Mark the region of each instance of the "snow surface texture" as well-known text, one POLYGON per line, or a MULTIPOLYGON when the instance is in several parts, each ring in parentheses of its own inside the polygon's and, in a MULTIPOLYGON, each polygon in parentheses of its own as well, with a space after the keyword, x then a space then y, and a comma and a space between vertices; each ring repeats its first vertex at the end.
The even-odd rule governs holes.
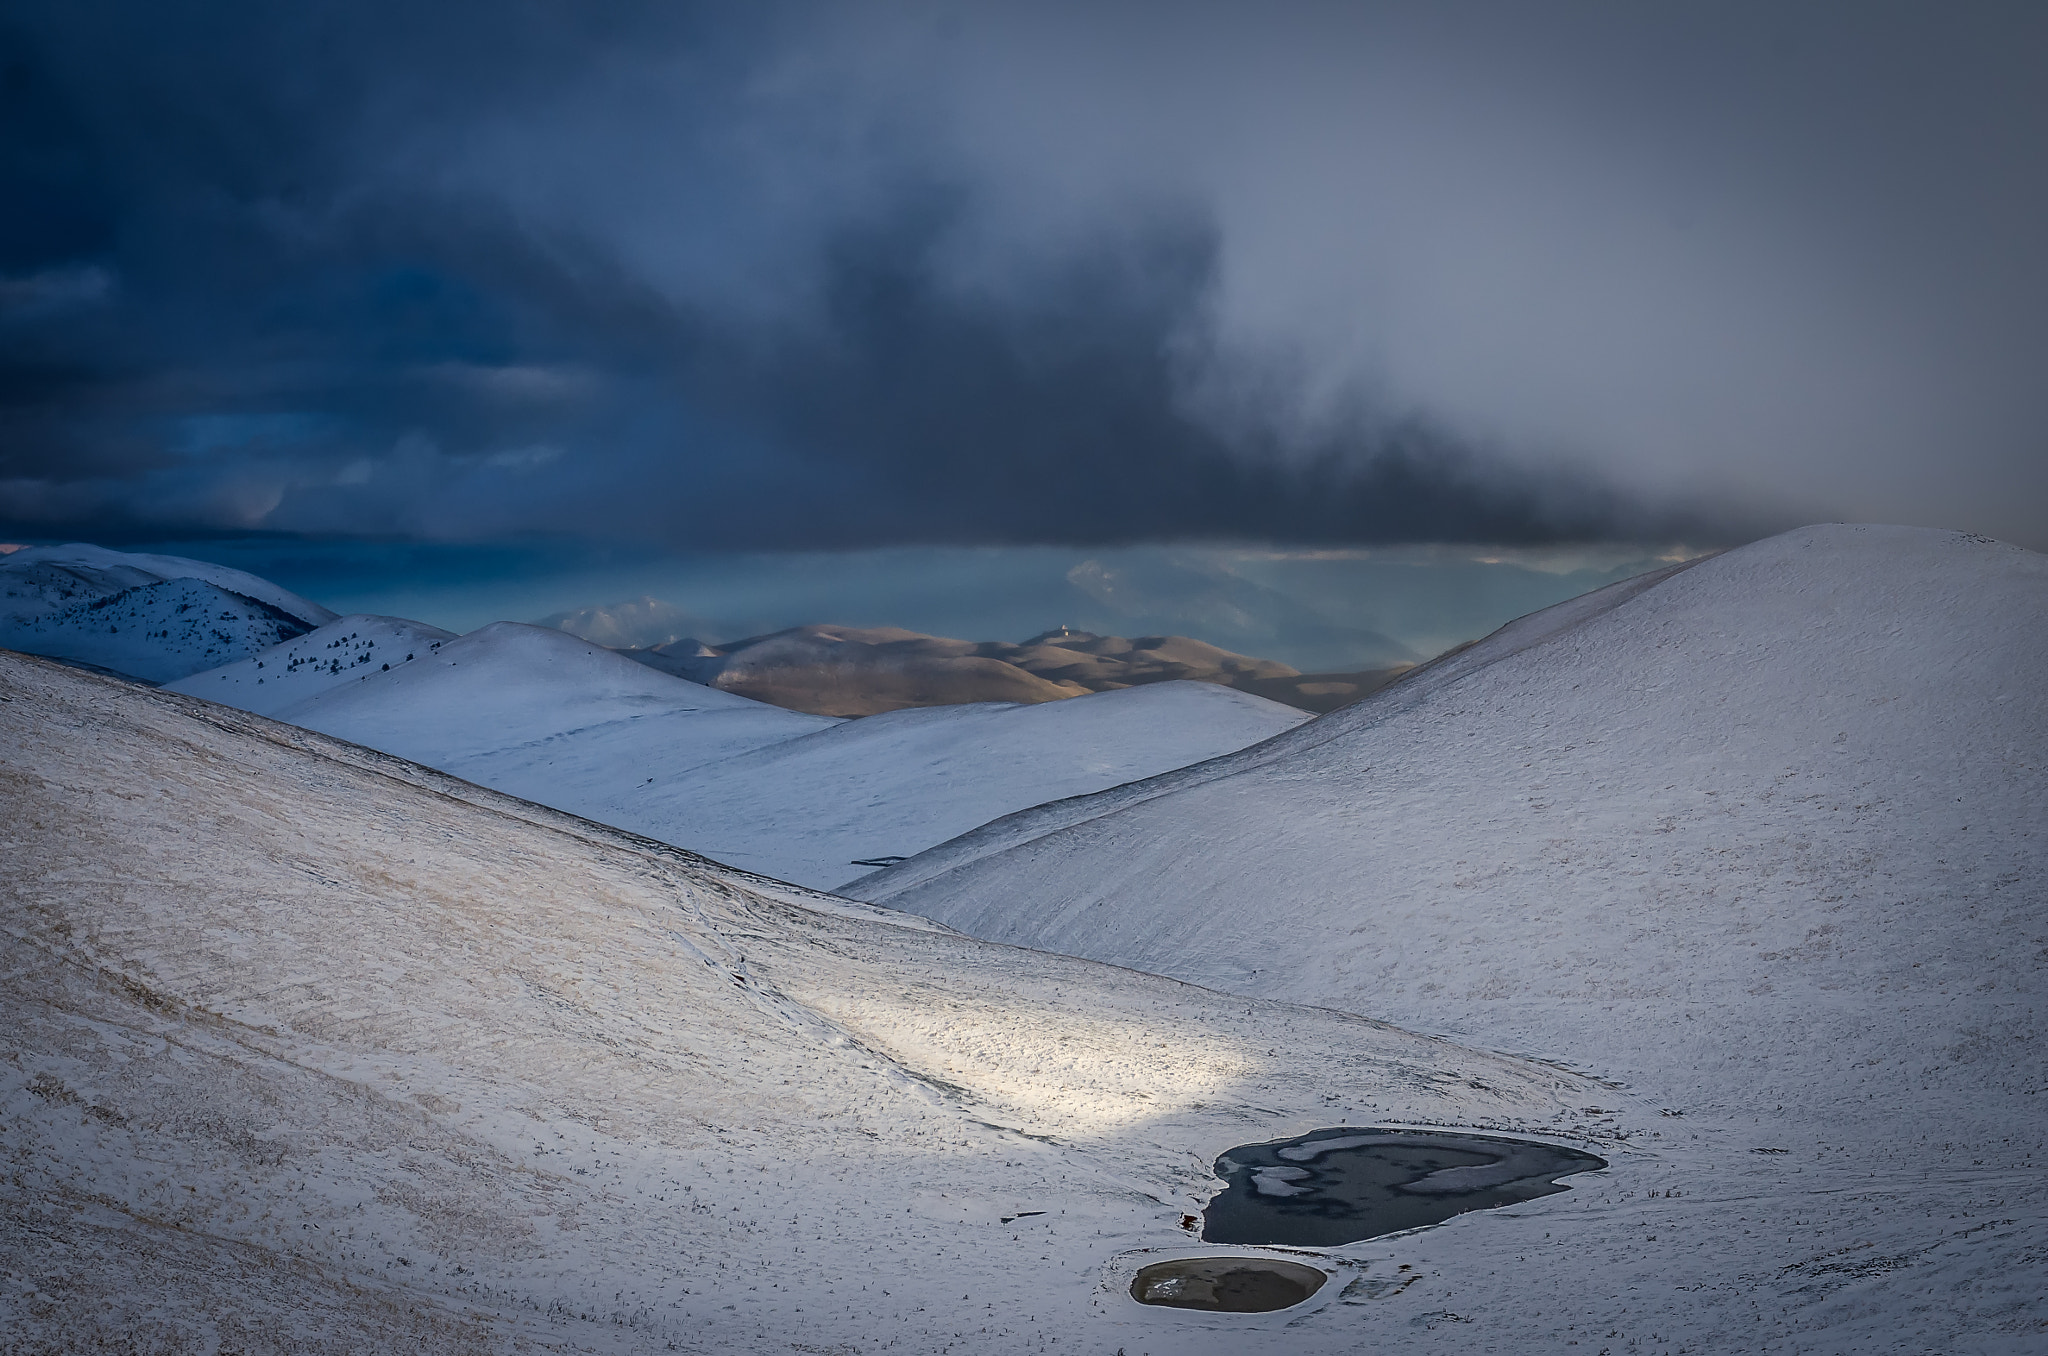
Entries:
POLYGON ((0 1332, 9 1351, 490 1351, 1348 1353, 1441 1319, 1449 1295, 1513 1263, 1568 1219, 1613 1228, 1619 1200, 1662 1169, 1583 1106, 1600 1091, 1581 1077, 1332 1013, 1219 995, 1171 981, 964 938, 909 916, 786 889, 771 897, 687 854, 293 727, 22 656, 0 655, 0 856, 9 864, 0 898, 0 1332), (1301 1309, 1252 1317, 1147 1308, 1126 1294, 1135 1266, 1193 1252, 1261 1255, 1260 1249, 1191 1246, 1183 1225, 1217 1185, 1206 1166, 1225 1149, 1334 1123, 1463 1124, 1587 1145, 1616 1166, 1528 1209, 1462 1217, 1440 1231, 1460 1260, 1439 1270, 1401 1240, 1310 1257, 1334 1278, 1301 1309))
POLYGON ((244 657, 334 620, 336 614, 255 576, 221 566, 169 556, 117 552, 90 545, 28 548, 0 558, 0 647, 42 654, 155 682, 165 682, 244 657))
POLYGON ((911 710, 849 722, 791 712, 679 679, 551 629, 503 622, 435 645, 402 638, 393 619, 350 618, 240 664, 185 680, 175 690, 248 709, 422 762, 486 786, 679 845, 751 872, 814 887, 831 887, 868 873, 856 860, 913 853, 1028 805, 1094 791, 1240 748, 1301 723, 1302 712, 1207 683, 1172 683, 1037 706, 981 704, 911 710), (384 670, 378 651, 416 658, 384 670))
POLYGON ((431 658, 441 645, 456 640, 454 634, 411 620, 367 614, 353 614, 242 660, 164 685, 169 689, 268 716, 333 689, 360 682, 398 666, 431 658))
MULTIPOLYGON (((912 909, 970 934, 1099 958, 1251 994, 1331 1005, 1599 1071, 1663 1111, 1664 1130, 1701 1134, 1653 1185, 1684 1194, 1577 1239, 1578 1280, 1532 1257, 1561 1293, 1495 1282, 1520 1308, 1458 1300, 1457 1314, 1494 1333, 1526 1309, 1519 1350, 1563 1346, 1571 1319, 1614 1313, 1616 1352, 1656 1334, 1706 1350, 2040 1351, 2048 1341, 2048 850, 2048 558, 1980 538, 1913 528, 1830 526, 1804 529, 1541 612, 1367 700, 1243 753, 1099 796, 1022 813, 862 882, 848 893, 912 909)), ((1412 1246, 1448 1265, 1456 1250, 1427 1234, 1412 1246)))

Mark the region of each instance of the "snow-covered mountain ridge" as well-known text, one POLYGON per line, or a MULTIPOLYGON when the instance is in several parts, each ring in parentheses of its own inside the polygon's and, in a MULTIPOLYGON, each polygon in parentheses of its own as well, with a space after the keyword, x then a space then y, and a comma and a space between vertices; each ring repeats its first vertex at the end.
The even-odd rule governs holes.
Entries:
POLYGON ((83 544, 26 548, 0 557, 0 647, 46 655, 155 682, 166 682, 255 653, 336 619, 332 612, 246 572, 177 557, 118 552, 83 544))
MULTIPOLYGON (((760 748, 641 787, 623 787, 580 812, 694 846, 721 862, 819 888, 834 888, 868 873, 860 860, 909 855, 1020 808, 1128 782, 1258 742, 1306 720, 1299 711, 1212 683, 1176 681, 1039 704, 974 703, 902 710, 853 721, 760 748)), ((537 767, 531 784, 541 790, 546 775, 537 767)))
POLYGON ((134 587, 181 579, 193 579, 262 603, 304 623, 309 629, 334 621, 336 613, 254 574, 209 562, 159 554, 123 552, 84 543, 73 543, 61 546, 29 547, 0 556, 0 599, 7 616, 25 618, 134 587))
POLYGON ((867 873, 858 860, 908 855, 1027 805, 1097 790, 1242 747, 1300 723, 1304 713, 1246 694, 1204 684, 1174 683, 1039 706, 985 703, 911 710, 849 722, 791 711, 681 679, 550 628, 499 622, 459 638, 396 619, 355 616, 235 664, 172 684, 173 690, 251 710, 419 761, 487 786, 689 848, 745 870, 824 889, 867 873))

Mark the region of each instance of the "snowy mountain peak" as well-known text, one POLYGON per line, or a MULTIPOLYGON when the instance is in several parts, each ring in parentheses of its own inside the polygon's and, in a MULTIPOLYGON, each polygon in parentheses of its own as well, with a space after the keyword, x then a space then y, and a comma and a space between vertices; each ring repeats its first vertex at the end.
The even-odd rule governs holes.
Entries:
POLYGON ((334 621, 338 614, 254 574, 208 562, 152 553, 126 553, 80 542, 59 546, 27 547, 0 558, 0 607, 9 616, 31 617, 38 596, 48 609, 133 587, 178 579, 199 579, 227 592, 261 602, 300 621, 309 629, 334 621))
POLYGON ((0 623, 0 647, 42 654, 158 684, 276 644, 304 631, 303 622, 270 606, 191 577, 132 586, 114 592, 66 603, 33 617, 0 623))
POLYGON ((246 572, 171 556, 124 553, 84 544, 20 549, 0 558, 0 647, 45 655, 154 682, 165 682, 245 657, 335 619, 332 612, 246 572))

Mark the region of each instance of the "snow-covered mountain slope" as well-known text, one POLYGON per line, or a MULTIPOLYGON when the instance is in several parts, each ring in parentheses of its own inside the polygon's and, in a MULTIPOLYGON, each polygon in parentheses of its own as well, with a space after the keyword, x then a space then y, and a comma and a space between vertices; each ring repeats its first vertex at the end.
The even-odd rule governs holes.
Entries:
POLYGON ((208 563, 158 555, 123 553, 83 544, 23 549, 0 558, 0 647, 51 656, 162 683, 239 659, 335 619, 333 613, 255 576, 208 563))
POLYGON ((441 645, 456 640, 455 634, 419 622, 370 614, 351 614, 259 654, 164 685, 170 690, 197 696, 263 715, 271 715, 337 687, 366 681, 371 675, 432 656, 441 645))
MULTIPOLYGON (((610 791, 592 783, 589 797, 568 809, 704 853, 724 863, 804 885, 828 889, 869 873, 859 860, 911 854, 1024 807, 1100 790, 1238 749, 1306 721, 1305 712, 1208 683, 1173 682, 1032 705, 982 703, 904 710, 851 721, 653 782, 620 779, 610 791)), ((553 804, 553 768, 541 761, 522 776, 493 766, 489 785, 553 804)))
MULTIPOLYGON (((291 727, 32 659, 0 654, 0 752, 9 812, 0 819, 0 1125, 0 1327, 11 1350, 575 1352, 1352 1352, 1383 1347, 1500 1286, 1535 1283, 1555 1314, 1558 1277, 1584 1265, 1570 1241, 1634 1219, 1620 1194, 1656 1180, 1654 1161, 1580 1115, 1593 1086, 1574 1076, 1332 1013, 1224 996, 1086 962, 983 943, 863 905, 769 897, 675 851, 291 727), (1464 1123, 1569 1136, 1614 1160, 1564 1194, 1511 1210, 1462 1216, 1434 1232, 1464 1250, 1453 1264, 1411 1263, 1412 1243, 1295 1255, 1334 1276, 1305 1307, 1265 1316, 1139 1307, 1127 1295, 1131 1266, 1187 1244, 1182 1222, 1216 1186, 1206 1166, 1230 1146, 1358 1120, 1464 1123)), ((1476 1350, 1469 1323, 1431 1345, 1476 1350)))
POLYGON ((304 623, 309 630, 335 620, 336 613, 256 575, 212 563, 161 554, 121 552, 85 543, 74 543, 61 546, 25 548, 0 558, 0 615, 25 619, 137 586, 181 579, 198 579, 222 590, 264 603, 304 623))
MULTIPOLYGON (((517 623, 495 623, 448 642, 404 665, 331 688, 273 712, 278 719, 334 735, 563 808, 577 809, 595 790, 621 789, 832 726, 835 720, 786 711, 672 677, 556 630, 517 623)), ((189 689, 211 698, 204 674, 189 689)))
POLYGON ((303 623, 275 608, 196 579, 176 579, 127 589, 52 609, 30 619, 0 623, 0 647, 44 655, 157 683, 170 681, 229 660, 256 653, 304 632, 303 623))
POLYGON ((903 896, 938 877, 1057 831, 1159 797, 1186 790, 1286 758, 1416 704, 1470 674, 1547 641, 1594 616, 1617 607, 1696 562, 1687 562, 1618 582, 1513 621, 1478 642, 1451 651, 1402 677, 1400 689, 1361 703, 1337 719, 1325 719, 1265 744, 1096 795, 1033 807, 951 841, 863 882, 854 895, 879 899, 903 896))
MULTIPOLYGON (((1361 703, 1243 754, 1138 786, 1013 817, 851 889, 978 935, 1079 954, 1258 994, 1323 1003, 1590 1067, 1687 1116, 1748 1125, 1758 1150, 1783 1150, 1816 1190, 1918 1173, 1947 1184, 1961 1213, 2031 1240, 2009 1257, 2034 1287, 2021 1330, 2043 1340, 2048 1114, 2048 558, 1979 538, 1911 528, 1827 526, 1800 530, 1536 616, 1361 703)), ((1915 1247, 1886 1264, 1910 1272, 1937 1254, 1915 1247)))
POLYGON ((393 620, 350 618, 252 660, 178 683, 175 690, 265 714, 430 765, 489 787, 689 848, 745 870, 809 886, 829 887, 868 873, 857 859, 910 854, 1031 804, 1098 790, 1243 747, 1305 720, 1299 711, 1228 689, 1179 682, 1034 707, 992 704, 930 708, 847 722, 796 713, 678 679, 552 629, 503 622, 438 644, 407 639, 393 620), (292 671, 292 656, 311 656, 310 677, 292 671), (415 659, 383 669, 382 651, 415 659), (272 698, 272 672, 287 674, 272 698))

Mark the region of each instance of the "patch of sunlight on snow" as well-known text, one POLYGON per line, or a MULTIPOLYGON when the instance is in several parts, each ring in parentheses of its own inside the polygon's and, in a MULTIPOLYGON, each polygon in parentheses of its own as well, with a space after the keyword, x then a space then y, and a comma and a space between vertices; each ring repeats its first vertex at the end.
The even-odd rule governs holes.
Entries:
POLYGON ((964 1089, 978 1100, 1026 1119, 1025 1130, 1071 1136, 1107 1133, 1141 1122, 1196 1109, 1257 1078, 1259 1068, 1250 1047, 1213 1031, 1188 1031, 1159 1020, 1158 1015, 1107 1018, 1079 1013, 1048 992, 1045 1003, 965 1004, 952 995, 908 992, 880 997, 863 997, 835 1016, 869 1043, 931 1079, 964 1089))

